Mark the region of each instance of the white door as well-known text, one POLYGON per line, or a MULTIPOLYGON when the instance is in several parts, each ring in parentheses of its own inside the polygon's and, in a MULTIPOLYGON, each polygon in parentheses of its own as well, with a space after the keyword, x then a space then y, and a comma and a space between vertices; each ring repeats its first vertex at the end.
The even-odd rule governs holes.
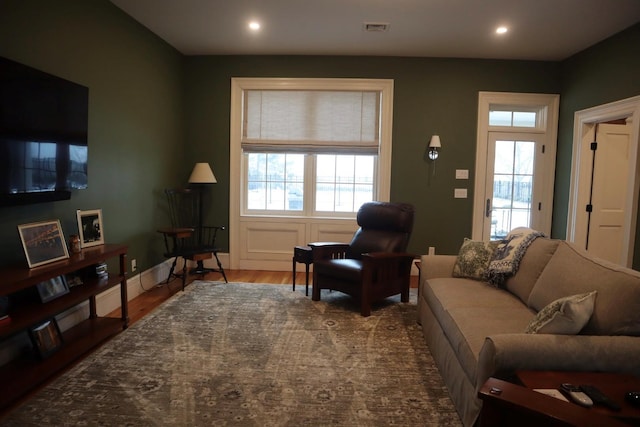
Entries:
POLYGON ((622 265, 626 264, 624 247, 625 219, 627 202, 628 186, 633 184, 630 180, 629 159, 631 148, 631 126, 627 124, 611 124, 602 123, 593 125, 582 139, 582 153, 589 153, 581 159, 580 178, 581 187, 579 194, 576 224, 575 243, 597 257, 622 265))
POLYGON ((542 192, 544 175, 542 166, 544 153, 543 135, 530 133, 500 132, 489 132, 487 151, 487 157, 485 189, 485 211, 483 227, 483 236, 488 236, 492 240, 504 238, 513 229, 521 226, 539 229, 542 208, 542 192))

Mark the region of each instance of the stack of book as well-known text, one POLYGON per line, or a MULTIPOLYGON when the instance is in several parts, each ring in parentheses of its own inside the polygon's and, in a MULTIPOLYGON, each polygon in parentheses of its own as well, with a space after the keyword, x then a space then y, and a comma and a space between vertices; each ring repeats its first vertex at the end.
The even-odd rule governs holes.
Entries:
POLYGON ((106 278, 108 275, 107 266, 106 262, 102 262, 94 265, 95 271, 95 275, 100 278, 106 278))

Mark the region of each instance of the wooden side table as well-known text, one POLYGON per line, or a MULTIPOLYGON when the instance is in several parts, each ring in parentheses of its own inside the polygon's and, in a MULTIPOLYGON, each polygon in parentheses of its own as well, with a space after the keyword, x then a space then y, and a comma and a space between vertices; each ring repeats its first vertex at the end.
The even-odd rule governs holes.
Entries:
POLYGON ((313 260, 312 251, 311 246, 294 246, 294 253, 292 262, 293 278, 292 282, 293 284, 293 290, 295 293, 296 277, 296 263, 304 263, 306 271, 305 294, 308 297, 309 279, 309 267, 313 260))
MULTIPOLYGON (((489 378, 479 391, 478 396, 483 402, 479 423, 480 427, 492 426, 526 426, 574 426, 597 427, 607 426, 614 427, 628 425, 611 414, 605 414, 593 408, 584 408, 574 403, 566 402, 538 392, 530 388, 494 378, 489 378)), ((543 386, 538 388, 558 388, 554 381, 554 385, 543 386)), ((591 381, 592 384, 605 391, 598 383, 591 381)), ((564 382, 581 383, 573 380, 569 381, 565 380, 564 382)))

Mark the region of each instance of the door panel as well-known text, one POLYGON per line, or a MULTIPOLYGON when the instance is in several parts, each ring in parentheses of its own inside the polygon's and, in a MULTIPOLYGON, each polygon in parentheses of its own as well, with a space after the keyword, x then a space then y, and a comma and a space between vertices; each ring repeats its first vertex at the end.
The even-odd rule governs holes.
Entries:
POLYGON ((630 125, 598 124, 596 137, 597 145, 593 170, 592 203, 593 209, 587 230, 588 236, 585 246, 586 250, 593 255, 623 265, 624 223, 626 212, 626 198, 629 179, 630 125))

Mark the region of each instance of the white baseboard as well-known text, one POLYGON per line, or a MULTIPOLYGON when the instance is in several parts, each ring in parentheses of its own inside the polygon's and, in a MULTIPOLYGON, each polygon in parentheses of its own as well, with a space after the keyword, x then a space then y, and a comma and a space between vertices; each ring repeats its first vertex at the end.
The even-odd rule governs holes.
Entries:
MULTIPOLYGON (((166 280, 171 266, 172 260, 167 260, 141 273, 127 278, 127 298, 129 301, 166 280)), ((96 296, 96 308, 98 316, 104 316, 121 307, 121 300, 120 287, 116 286, 96 296)), ((61 330, 65 330, 86 319, 89 314, 89 309, 88 302, 84 302, 62 313, 56 317, 61 330)))

